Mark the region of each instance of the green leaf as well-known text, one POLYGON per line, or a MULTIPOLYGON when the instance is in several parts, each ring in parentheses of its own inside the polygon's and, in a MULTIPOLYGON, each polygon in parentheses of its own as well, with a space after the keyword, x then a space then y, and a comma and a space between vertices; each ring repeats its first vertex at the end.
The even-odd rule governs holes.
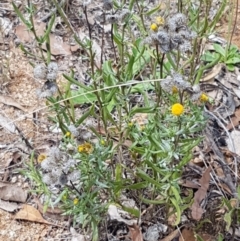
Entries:
POLYGON ((140 217, 140 213, 141 214, 139 210, 137 209, 132 208, 121 205, 122 209, 125 211, 126 211, 131 214, 135 216, 136 217, 140 217))
POLYGON ((220 233, 218 236, 217 241, 224 241, 224 236, 220 233))
POLYGON ((154 90, 156 88, 150 83, 141 83, 134 85, 131 89, 131 93, 136 93, 144 91, 154 90))
POLYGON ((98 233, 99 233, 98 230, 98 226, 97 222, 93 222, 92 220, 91 224, 92 230, 92 241, 98 241, 99 240, 98 233))
POLYGON ((145 36, 146 34, 146 32, 144 28, 140 17, 139 14, 133 14, 132 17, 133 21, 135 22, 139 29, 141 34, 143 35, 141 36, 145 36))
POLYGON ((113 99, 112 98, 110 102, 108 102, 107 107, 108 112, 111 113, 115 106, 116 106, 116 102, 114 98, 113 99))
POLYGON ((143 171, 141 169, 137 168, 137 176, 138 176, 145 180, 146 181, 147 181, 152 184, 159 188, 162 188, 162 186, 159 182, 152 178, 143 171))
POLYGON ((176 209, 177 213, 177 216, 176 221, 174 225, 178 225, 180 223, 181 213, 181 212, 178 201, 176 199, 172 198, 170 198, 170 199, 172 203, 176 209))
POLYGON ((227 69, 230 71, 234 71, 235 70, 235 66, 230 64, 227 64, 227 69))
POLYGON ((156 111, 155 108, 151 107, 136 107, 132 109, 130 113, 130 116, 132 116, 137 113, 154 113, 156 111))
POLYGON ((55 21, 55 14, 53 14, 48 24, 47 30, 45 32, 43 38, 43 39, 45 42, 47 38, 48 38, 51 31, 54 23, 55 21))
POLYGON ((232 65, 239 63, 240 63, 240 57, 234 57, 229 59, 224 63, 232 65))
POLYGON ((166 172, 165 172, 158 167, 152 162, 147 159, 148 160, 144 160, 144 162, 156 172, 162 175, 162 176, 164 180, 161 179, 161 182, 165 182, 170 176, 171 175, 169 172, 169 175, 166 175, 166 172))
POLYGON ((217 44, 213 44, 213 46, 216 52, 217 52, 223 56, 224 57, 225 57, 226 51, 225 50, 221 45, 217 44))
POLYGON ((106 74, 107 75, 115 75, 115 73, 112 68, 112 62, 108 60, 109 61, 105 61, 102 66, 104 75, 106 74))
POLYGON ((229 231, 232 221, 232 211, 234 210, 232 210, 228 212, 224 215, 224 221, 225 221, 227 225, 226 226, 226 231, 229 231))
POLYGON ((175 186, 171 185, 170 188, 171 193, 175 196, 176 200, 180 206, 181 203, 181 198, 179 193, 179 189, 178 191, 177 188, 175 186))
POLYGON ((127 79, 132 79, 133 77, 133 66, 135 59, 136 58, 132 55, 133 56, 129 56, 129 58, 126 71, 127 79))
POLYGON ((85 85, 79 82, 73 78, 67 75, 63 74, 64 78, 65 78, 73 84, 77 85, 77 86, 81 87, 87 91, 91 91, 93 90, 89 87, 88 87, 85 85))
POLYGON ((231 45, 229 51, 230 53, 237 54, 238 50, 238 47, 234 45, 231 45))
POLYGON ((49 198, 44 204, 43 208, 43 212, 44 214, 47 210, 49 206, 49 198))
POLYGON ((30 22, 27 20, 26 19, 19 10, 17 6, 16 6, 14 2, 12 2, 12 3, 14 10, 18 16, 21 20, 29 29, 30 30, 32 26, 30 22))
POLYGON ((202 54, 201 60, 204 61, 209 62, 213 62, 216 58, 217 57, 213 54, 215 53, 206 52, 203 56, 202 54))
POLYGON ((124 189, 127 190, 127 189, 134 190, 146 188, 148 184, 148 182, 144 181, 145 182, 140 182, 125 186, 124 189))
POLYGON ((122 178, 122 168, 121 164, 118 163, 116 166, 115 171, 115 179, 117 182, 121 182, 122 178))
POLYGON ((240 200, 240 185, 238 185, 237 188, 238 199, 240 200))
POLYGON ((121 46, 122 42, 120 35, 115 33, 113 36, 113 38, 114 42, 118 45, 119 48, 121 46))
POLYGON ((202 239, 202 237, 200 235, 196 234, 197 240, 198 241, 204 241, 204 239, 202 239))
POLYGON ((78 126, 82 123, 83 123, 84 120, 93 113, 94 109, 94 105, 92 105, 92 107, 85 113, 76 121, 76 126, 78 126))
POLYGON ((166 199, 162 200, 164 199, 160 200, 152 200, 141 197, 140 196, 141 201, 147 204, 152 204, 156 205, 161 204, 165 204, 167 202, 166 199))
POLYGON ((181 160, 176 167, 176 169, 180 169, 190 161, 192 157, 192 154, 190 153, 186 153, 186 155, 184 155, 181 159, 181 160))
POLYGON ((161 9, 161 4, 158 4, 157 7, 154 8, 149 10, 149 11, 145 13, 146 16, 150 16, 154 13, 161 9))
POLYGON ((81 104, 88 103, 92 103, 98 100, 97 99, 97 98, 95 94, 93 93, 86 92, 86 94, 84 90, 85 89, 80 89, 77 91, 72 91, 73 101, 74 104, 81 104))
POLYGON ((136 0, 130 0, 129 7, 130 12, 131 11, 136 0))

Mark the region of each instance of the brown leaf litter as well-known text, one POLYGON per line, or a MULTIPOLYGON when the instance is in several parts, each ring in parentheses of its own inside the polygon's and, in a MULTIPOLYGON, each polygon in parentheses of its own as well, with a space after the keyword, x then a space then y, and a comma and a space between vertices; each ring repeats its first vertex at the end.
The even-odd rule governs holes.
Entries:
POLYGON ((200 186, 197 192, 195 193, 194 198, 194 202, 191 207, 192 212, 191 212, 193 220, 200 220, 204 211, 202 207, 201 208, 201 203, 204 198, 205 198, 209 185, 210 178, 211 166, 209 166, 205 171, 202 176, 202 177, 199 181, 200 186))
POLYGON ((29 205, 25 204, 21 207, 23 208, 15 215, 15 219, 25 220, 28 221, 41 223, 54 226, 61 227, 63 226, 49 222, 45 220, 37 209, 29 205))
POLYGON ((13 201, 18 202, 25 203, 27 199, 27 192, 22 189, 22 188, 12 184, 0 182, 0 199, 9 201, 13 201))

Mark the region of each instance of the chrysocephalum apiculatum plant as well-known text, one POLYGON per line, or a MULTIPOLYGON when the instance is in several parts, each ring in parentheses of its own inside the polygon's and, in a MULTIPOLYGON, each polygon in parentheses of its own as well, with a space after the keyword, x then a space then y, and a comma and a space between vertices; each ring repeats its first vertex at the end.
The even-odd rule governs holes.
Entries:
MULTIPOLYGON (((202 139, 198 137, 205 124, 205 119, 203 115, 203 104, 208 100, 208 96, 200 90, 199 83, 203 70, 196 47, 200 42, 198 36, 202 37, 207 32, 207 28, 201 28, 201 23, 208 21, 206 17, 202 19, 200 5, 198 15, 194 16, 190 2, 183 8, 179 1, 176 7, 161 10, 161 4, 148 8, 147 1, 117 1, 105 0, 101 2, 101 16, 95 16, 100 19, 101 29, 98 34, 89 22, 87 10, 92 1, 82 1, 79 11, 85 17, 88 33, 84 39, 80 39, 63 9, 56 0, 52 0, 57 12, 72 33, 73 37, 84 53, 84 58, 90 83, 85 84, 76 80, 73 71, 63 75, 69 82, 64 92, 59 90, 56 83, 57 65, 43 58, 41 63, 34 68, 34 77, 47 80, 37 96, 48 99, 48 104, 52 111, 51 119, 63 132, 62 142, 38 157, 39 166, 30 165, 28 175, 38 187, 37 192, 42 195, 42 200, 53 206, 58 205, 64 209, 66 214, 74 216, 74 223, 92 231, 92 240, 99 240, 98 227, 107 209, 109 203, 115 202, 134 216, 140 217, 140 207, 125 207, 121 201, 121 196, 127 192, 133 192, 139 203, 161 205, 165 207, 165 218, 175 212, 176 216, 175 226, 179 224, 182 212, 189 206, 191 197, 182 198, 178 183, 184 167, 190 160, 192 150, 202 139), (74 107, 87 103, 89 107, 78 117, 74 107), (99 34, 101 53, 97 55, 95 46, 95 35, 99 34), (107 24, 111 24, 110 35, 110 42, 104 41, 107 36, 104 30, 107 24), (110 45, 111 57, 106 57, 110 45), (89 124, 89 119, 94 119, 96 124, 89 124), (183 13, 190 8, 189 15, 183 13), (71 89, 72 84, 79 88, 71 89)), ((25 24, 30 24, 14 5, 18 15, 25 24)), ((221 8, 215 17, 220 17, 221 8)), ((32 16, 36 13, 32 11, 28 13, 32 16)))

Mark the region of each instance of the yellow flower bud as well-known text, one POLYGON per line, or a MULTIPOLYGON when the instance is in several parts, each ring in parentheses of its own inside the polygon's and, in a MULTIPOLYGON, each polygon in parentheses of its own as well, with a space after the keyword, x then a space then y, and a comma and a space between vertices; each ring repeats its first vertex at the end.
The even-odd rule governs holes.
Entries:
POLYGON ((76 205, 78 204, 79 200, 80 199, 76 198, 73 200, 73 204, 76 205))
POLYGON ((155 33, 158 29, 158 27, 156 23, 152 23, 154 24, 151 24, 150 29, 151 27, 151 31, 152 29, 155 33))
POLYGON ((206 102, 210 99, 209 98, 206 94, 202 93, 204 94, 201 94, 200 99, 201 102, 206 102))
POLYGON ((65 136, 67 137, 71 137, 71 132, 66 132, 65 136))
POLYGON ((178 88, 175 86, 173 86, 172 89, 172 93, 174 94, 178 93, 178 88))

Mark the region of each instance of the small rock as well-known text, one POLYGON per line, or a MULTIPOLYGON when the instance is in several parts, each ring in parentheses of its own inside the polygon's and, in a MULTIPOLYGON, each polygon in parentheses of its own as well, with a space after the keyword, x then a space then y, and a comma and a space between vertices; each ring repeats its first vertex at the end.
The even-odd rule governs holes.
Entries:
POLYGON ((163 233, 165 233, 167 230, 167 226, 159 223, 158 224, 154 224, 154 225, 149 227, 146 232, 143 236, 144 236, 144 240, 149 241, 156 241, 158 240, 160 235, 158 234, 163 233))
POLYGON ((17 181, 17 176, 13 176, 12 181, 11 179, 11 183, 16 183, 17 181))

